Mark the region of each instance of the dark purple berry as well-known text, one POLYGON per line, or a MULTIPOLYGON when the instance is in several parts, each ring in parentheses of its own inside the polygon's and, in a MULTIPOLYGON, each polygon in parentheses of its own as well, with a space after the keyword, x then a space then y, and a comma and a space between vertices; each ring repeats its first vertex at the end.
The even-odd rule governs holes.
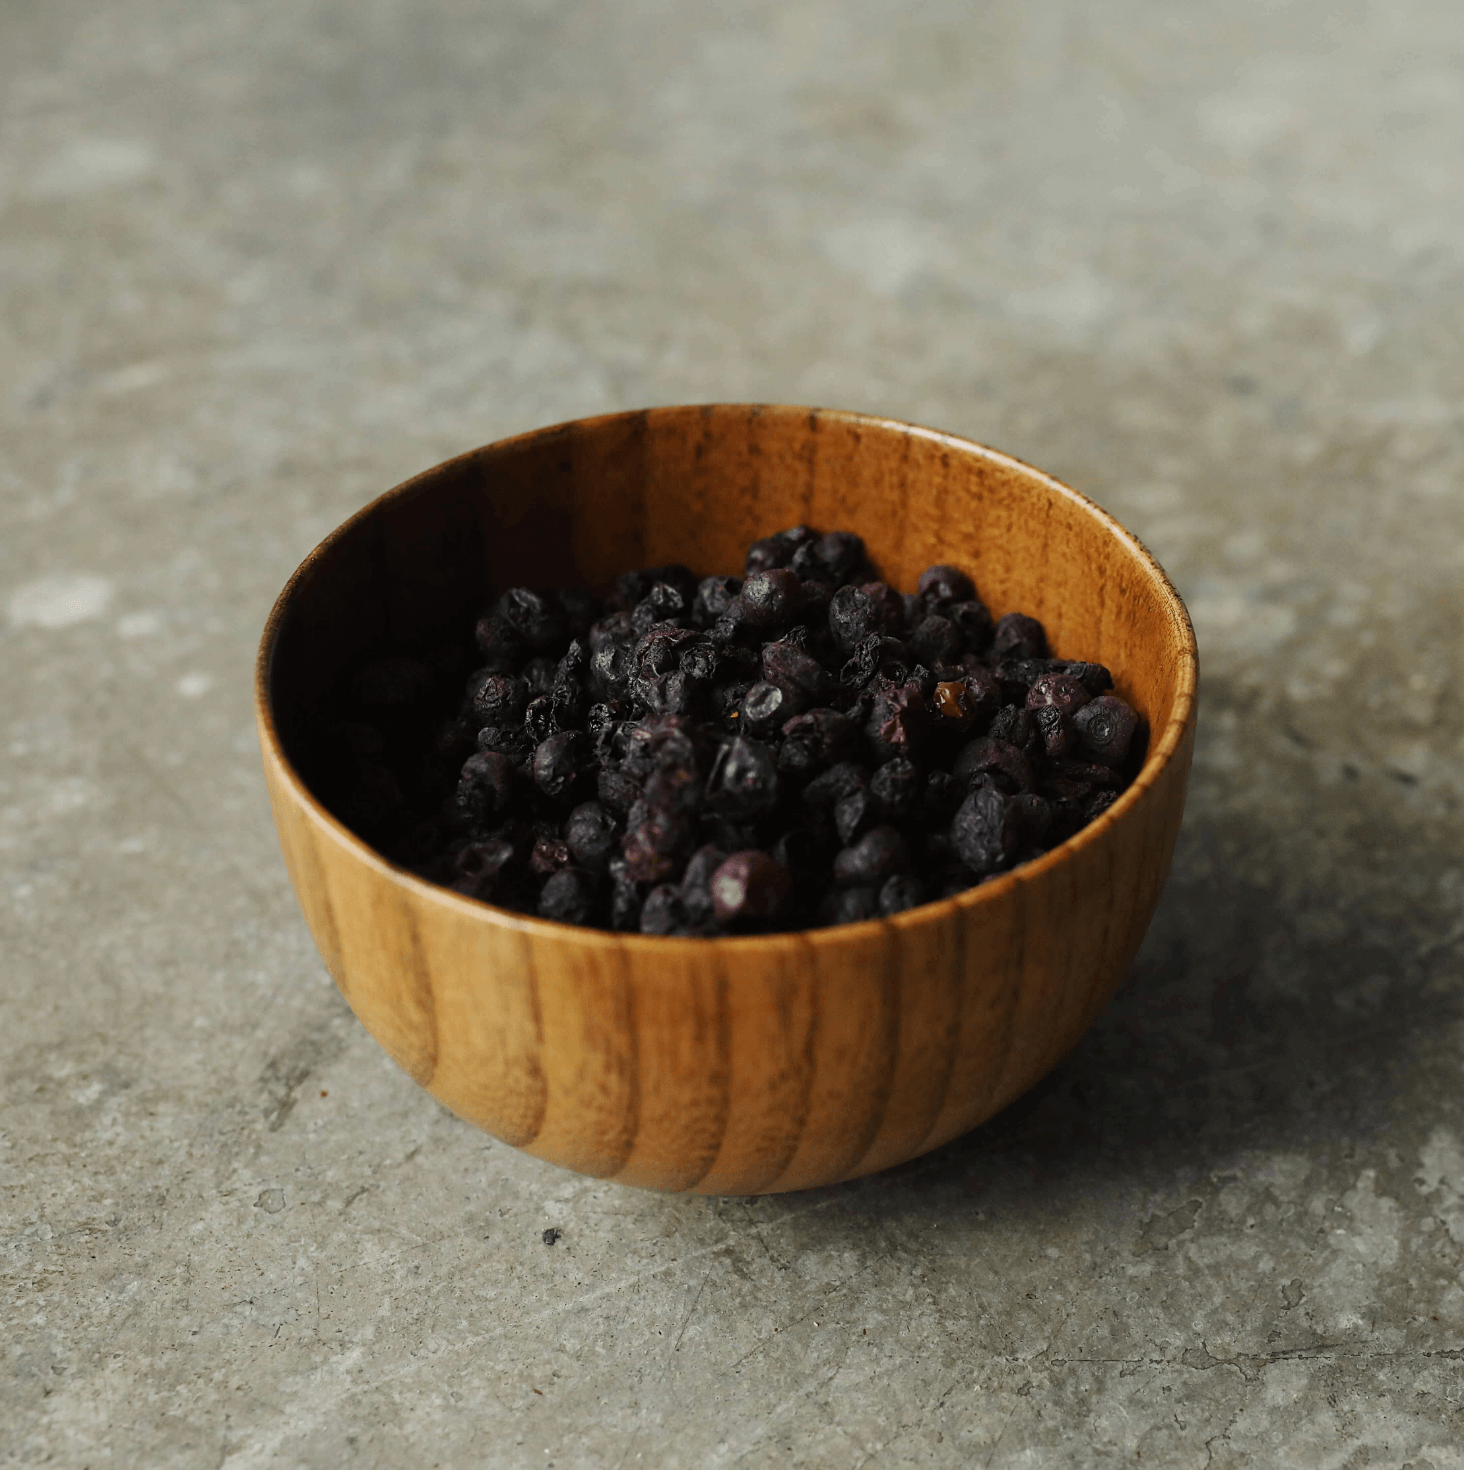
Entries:
POLYGON ((581 731, 565 731, 548 736, 536 748, 533 760, 533 779, 538 788, 552 799, 559 800, 567 798, 588 770, 589 742, 581 731))
POLYGON ((541 917, 565 923, 583 925, 590 922, 595 908, 595 891, 593 881, 589 875, 571 868, 566 868, 549 877, 540 893, 537 910, 541 917))
POLYGON ((835 804, 833 810, 834 825, 841 843, 847 845, 853 842, 879 820, 879 805, 869 790, 858 788, 841 797, 835 804))
POLYGON ((643 934, 664 936, 685 928, 689 919, 679 889, 669 883, 661 883, 650 890, 645 899, 639 915, 639 927, 643 934))
POLYGON ((930 728, 930 709, 916 684, 908 682, 898 686, 887 680, 876 681, 868 716, 863 727, 869 746, 880 762, 900 756, 908 757, 920 753, 930 728))
POLYGON ((734 819, 756 817, 776 808, 781 793, 775 754, 770 747, 757 740, 739 736, 724 744, 718 752, 707 788, 707 799, 713 809, 734 819))
POLYGON ((1127 756, 1139 723, 1137 715, 1128 704, 1112 695, 1102 695, 1082 707, 1073 717, 1073 722, 1086 750, 1096 762, 1112 767, 1119 767, 1127 756))
POLYGON ((988 610, 981 601, 973 600, 948 605, 943 608, 943 615, 951 621, 961 635, 965 648, 974 653, 983 653, 991 645, 994 635, 994 625, 988 610))
POLYGON ((759 681, 748 688, 738 706, 739 728, 759 737, 769 737, 800 710, 801 706, 798 700, 786 690, 768 681, 759 681))
POLYGON ((556 731, 553 702, 550 695, 544 694, 530 701, 525 710, 524 721, 524 729, 536 746, 545 740, 556 731))
POLYGON ((919 578, 917 588, 925 606, 930 609, 973 600, 976 596, 975 586, 969 576, 955 568, 938 564, 928 568, 919 578))
POLYGON ((790 636, 764 645, 761 656, 761 667, 764 679, 785 690, 800 707, 791 713, 798 713, 812 705, 826 705, 840 693, 839 682, 821 663, 806 650, 801 641, 790 636))
POLYGON ((741 589, 742 582, 739 578, 720 576, 709 576, 699 583, 692 606, 692 620, 699 627, 708 628, 726 613, 730 605, 741 589))
POLYGON ((750 628, 761 630, 786 626, 793 622, 798 613, 801 601, 801 583, 796 574, 786 569, 776 568, 756 572, 746 578, 737 600, 741 618, 750 628))
POLYGON ((667 808, 654 808, 641 812, 642 802, 632 809, 633 823, 622 839, 621 847, 627 876, 639 882, 653 883, 664 882, 680 870, 695 838, 695 823, 687 813, 667 808))
POLYGON ((828 625, 835 642, 846 655, 851 654, 863 640, 873 635, 898 635, 904 626, 904 604, 899 595, 886 585, 877 581, 858 585, 845 585, 835 593, 829 605, 828 625))
POLYGON ((1119 793, 1112 790, 1103 790, 1095 793, 1087 800, 1083 807, 1083 822, 1091 822, 1108 810, 1118 798, 1119 793))
POLYGON ((519 587, 510 589, 500 597, 494 608, 495 615, 512 628, 529 648, 541 653, 555 652, 567 640, 568 628, 564 612, 557 600, 530 589, 519 587))
POLYGON ((783 741, 777 758, 780 770, 806 778, 816 775, 835 761, 857 754, 860 731, 846 716, 831 708, 815 708, 786 721, 782 727, 783 741))
POLYGON ((1025 702, 1026 711, 1032 712, 1047 706, 1056 707, 1064 716, 1072 716, 1076 711, 1089 702, 1091 697, 1085 687, 1077 679, 1066 673, 1047 673, 1039 676, 1030 686, 1025 702))
POLYGON ((1018 813, 1014 811, 1011 800, 994 787, 987 785, 972 791, 957 813, 951 828, 951 841, 957 853, 969 869, 978 875, 997 871, 1010 863, 1015 856, 1021 840, 1021 826, 1018 813))
POLYGON ((1030 763, 1022 751, 1006 741, 989 736, 976 739, 963 748, 953 765, 953 775, 966 778, 985 776, 994 780, 1009 793, 1030 790, 1033 783, 1033 775, 1030 763))
POLYGON ((843 761, 837 763, 810 782, 803 791, 803 801, 813 808, 831 807, 853 791, 865 789, 868 784, 869 774, 865 767, 853 761, 843 761))
POLYGON ((925 903, 925 886, 921 879, 912 873, 892 874, 879 889, 878 900, 878 911, 881 916, 887 917, 925 903))
POLYGON ((521 723, 528 698, 527 686, 524 680, 515 676, 496 673, 479 675, 470 689, 470 703, 473 716, 478 726, 507 726, 521 723))
POLYGON ((1062 760, 1072 754, 1076 738, 1073 727, 1056 705, 1045 705, 1031 711, 1030 717, 1035 733, 1044 753, 1049 760, 1062 760))
POLYGON ((865 833, 857 842, 841 851, 834 860, 833 877, 838 887, 873 886, 877 888, 891 875, 909 870, 910 854, 905 840, 894 827, 878 826, 865 833))
POLYGON ((540 876, 545 876, 555 873, 568 866, 570 859, 569 847, 564 840, 550 832, 539 832, 529 856, 528 865, 531 871, 540 876))
POLYGON ((713 903, 710 884, 714 873, 729 854, 715 843, 707 843, 697 849, 688 861, 680 885, 681 896, 691 923, 702 923, 711 918, 713 913, 713 903))
POLYGON ((514 863, 516 856, 514 845, 505 839, 495 837, 465 844, 457 853, 453 863, 460 879, 453 885, 459 891, 478 898, 487 898, 492 892, 501 874, 514 863))
POLYGON ((471 820, 478 822, 507 808, 515 793, 514 763, 508 757, 495 751, 480 751, 467 759, 461 770, 455 798, 458 809, 471 820))
POLYGON ((1020 706, 1008 705, 998 710, 993 718, 987 732, 991 738, 1004 741, 1025 750, 1034 737, 1030 716, 1020 706))
POLYGON ((525 663, 521 671, 527 685, 529 700, 550 694, 553 689, 557 673, 558 663, 556 659, 545 656, 536 656, 525 663))
POLYGON ((600 801, 590 801, 574 807, 565 826, 565 839, 569 852, 578 866, 590 872, 604 872, 618 850, 617 825, 610 811, 600 801))
POLYGON ((955 625, 945 617, 933 614, 922 620, 911 635, 909 641, 912 652, 919 661, 929 666, 956 664, 963 650, 963 640, 955 625))
POLYGON ((896 757, 877 768, 872 776, 869 789, 882 818, 887 821, 900 821, 911 813, 924 785, 922 773, 912 761, 903 757, 896 757))
POLYGON ((766 920, 774 917, 788 899, 791 889, 791 878, 786 868, 769 855, 758 849, 732 853, 715 870, 710 879, 710 893, 716 918, 723 923, 766 920))
POLYGON ((478 750, 497 752, 507 757, 516 765, 521 765, 530 759, 537 744, 521 724, 515 727, 495 726, 485 726, 477 732, 476 742, 478 750))
POLYGON ((1037 659, 1047 657, 1047 642, 1044 628, 1039 621, 1014 611, 1002 617, 996 625, 994 640, 994 650, 999 657, 1017 659, 1037 659))
POLYGON ((629 812, 642 793, 642 783, 626 771, 602 768, 597 779, 597 794, 601 803, 611 811, 623 816, 629 812))
POLYGON ((821 923, 832 926, 869 920, 878 916, 878 890, 871 885, 849 888, 835 889, 827 894, 820 903, 818 916, 821 923))

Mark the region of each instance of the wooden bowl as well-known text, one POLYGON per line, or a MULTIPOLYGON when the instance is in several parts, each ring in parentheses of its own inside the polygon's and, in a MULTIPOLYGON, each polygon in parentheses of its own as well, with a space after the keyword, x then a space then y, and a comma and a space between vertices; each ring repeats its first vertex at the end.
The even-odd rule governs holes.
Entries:
POLYGON ((328 537, 303 563, 277 601, 264 632, 257 672, 257 716, 272 807, 293 886, 323 958, 354 1011, 391 1056, 450 1109, 505 1142, 575 1170, 639 1186, 749 1195, 829 1184, 904 1162, 974 1127, 1033 1085, 1076 1043, 1128 971, 1161 892, 1180 821, 1195 729, 1196 647, 1181 599, 1142 545, 1093 503, 1033 468, 951 435, 854 413, 720 404, 614 414, 543 429, 460 455, 381 496, 328 537), (621 570, 678 559, 699 573, 737 573, 750 541, 795 522, 858 531, 883 577, 905 591, 935 561, 968 570, 994 615, 1018 609, 1042 620, 1058 655, 1104 662, 1151 732, 1140 775, 1106 814, 1045 856, 968 892, 881 920, 800 933, 708 940, 613 934, 522 916, 430 884, 385 860, 322 807, 299 773, 342 671, 375 654, 419 649, 471 624, 489 583, 607 587, 621 570))

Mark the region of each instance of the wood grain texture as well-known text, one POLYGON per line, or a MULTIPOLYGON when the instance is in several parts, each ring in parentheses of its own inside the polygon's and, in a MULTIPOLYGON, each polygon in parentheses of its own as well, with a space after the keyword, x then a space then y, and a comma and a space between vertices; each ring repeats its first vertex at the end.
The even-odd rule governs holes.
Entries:
POLYGON ((573 1169, 646 1187, 737 1194, 799 1189, 857 1176, 907 1160, 971 1128, 1028 1089, 1074 1045, 1127 973, 1160 895, 1179 827, 1194 736, 1197 666, 1193 631, 1178 595, 1141 544, 1089 501, 1030 467, 949 435, 867 416, 787 407, 719 405, 618 414, 548 428, 457 457, 384 495, 335 532, 301 566, 274 608, 259 651, 257 709, 267 783, 288 869, 308 924, 338 985, 367 1028, 413 1077, 460 1115, 508 1143, 573 1169), (424 883, 382 859, 324 809, 302 779, 340 671, 373 654, 411 650, 468 622, 490 583, 608 586, 620 570, 679 559, 700 573, 737 573, 748 542, 800 520, 861 533, 882 576, 905 591, 937 560, 968 570, 994 614, 1020 609, 1043 620, 1056 653, 1105 662, 1150 729, 1148 757, 1136 782, 1104 816, 1052 853, 965 894, 883 920, 800 934, 709 941, 607 934, 526 918, 424 883))

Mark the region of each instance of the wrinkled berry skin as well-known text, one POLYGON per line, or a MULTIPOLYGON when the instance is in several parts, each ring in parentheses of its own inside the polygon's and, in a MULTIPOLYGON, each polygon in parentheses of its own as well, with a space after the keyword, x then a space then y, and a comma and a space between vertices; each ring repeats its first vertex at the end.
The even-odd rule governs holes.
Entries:
POLYGON ((758 850, 735 852, 722 862, 711 876, 709 886, 715 916, 721 923, 772 919, 786 902, 791 891, 791 877, 787 870, 771 856, 758 850))
POLYGON ((467 759, 462 768, 456 792, 456 805, 471 821, 480 822, 506 809, 514 797, 514 764, 508 757, 493 751, 480 751, 467 759))
POLYGON ((961 859, 974 874, 982 875, 997 871, 1009 864, 1015 856, 1022 836, 1019 815, 1013 808, 1010 800, 993 786, 982 786, 971 792, 959 810, 952 824, 950 836, 953 847, 961 859))
POLYGON ((887 917, 920 905, 926 901, 925 884, 914 874, 902 873, 891 875, 879 889, 877 905, 880 916, 887 917))
POLYGON ((801 599, 801 583, 796 574, 783 568, 755 572, 747 577, 737 598, 741 619, 750 628, 761 630, 786 626, 792 622, 798 611, 801 599))
POLYGON ((828 621, 829 630, 840 649, 848 655, 865 639, 873 635, 893 635, 898 633, 904 623, 904 605, 898 594, 881 582, 870 582, 859 586, 847 585, 839 588, 829 604, 828 621))
POLYGON ((725 614, 742 587, 742 579, 722 576, 710 576, 699 582, 692 606, 692 620, 698 628, 709 628, 725 614))
POLYGON ((528 698, 527 684, 523 679, 510 675, 490 673, 480 677, 472 687, 470 695, 473 715, 479 726, 512 726, 522 721, 528 698))
POLYGON ((526 588, 512 588, 502 594, 494 608, 495 615, 512 628, 529 648, 539 653, 556 653, 568 638, 568 626, 562 609, 556 600, 526 588))
POLYGON ((572 730, 551 735, 542 741, 535 750, 533 762, 533 779, 538 788, 551 798, 558 800, 568 797, 587 770, 588 758, 588 741, 582 732, 572 730))
POLYGON ((707 789, 707 800, 714 810, 734 818, 757 817, 777 807, 781 791, 775 753, 761 741, 737 737, 720 748, 707 789))
POLYGON ((598 801, 584 802, 572 811, 566 824, 565 836, 569 852, 578 866, 590 872, 605 872, 618 847, 617 826, 611 813, 598 801))
POLYGON ((1006 741, 988 736, 973 741, 962 750, 953 767, 953 773, 959 777, 987 776, 1012 792, 1029 790, 1034 782, 1030 763, 1022 750, 1006 741))
POLYGON ((590 921, 595 907, 594 887, 588 876, 571 868, 567 868, 549 877, 541 891, 538 904, 538 912, 541 917, 571 924, 584 925, 590 921))
POLYGON ((904 838, 893 826, 880 826, 870 830, 856 843, 842 850, 835 859, 833 869, 834 882, 840 887, 871 886, 878 888, 887 878, 910 868, 910 853, 904 838))
POLYGON ((1079 709, 1090 701, 1091 696, 1081 682, 1066 673, 1047 673, 1039 676, 1029 688, 1025 702, 1025 709, 1031 713, 1048 706, 1055 707, 1063 716, 1071 716, 1079 709))
POLYGON ((1017 659, 1038 659, 1047 657, 1047 642, 1044 628, 1039 621, 1014 611, 1002 617, 996 625, 993 646, 998 657, 1017 659))

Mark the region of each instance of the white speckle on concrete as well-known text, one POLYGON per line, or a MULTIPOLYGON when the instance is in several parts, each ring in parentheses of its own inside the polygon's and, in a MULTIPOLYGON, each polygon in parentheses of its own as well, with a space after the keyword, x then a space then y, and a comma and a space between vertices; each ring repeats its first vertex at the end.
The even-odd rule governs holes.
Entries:
POLYGON ((202 672, 190 672, 178 680, 176 687, 178 693, 184 698, 193 699, 201 697, 211 689, 213 681, 211 676, 202 672))
POLYGON ((930 266, 933 252, 929 230, 917 220, 895 217, 854 221, 830 230, 823 236, 823 250, 835 264, 861 278, 870 290, 880 296, 896 296, 912 283, 919 274, 930 266))
POLYGON ((112 583, 106 578, 88 573, 55 573, 21 585, 12 592, 7 603, 9 621, 13 627, 65 628, 95 618, 105 611, 112 597, 112 583))
POLYGON ((148 144, 137 139, 94 138, 79 140, 52 156, 35 175, 32 192, 41 197, 65 198, 132 183, 150 174, 156 166, 155 150, 148 144))

